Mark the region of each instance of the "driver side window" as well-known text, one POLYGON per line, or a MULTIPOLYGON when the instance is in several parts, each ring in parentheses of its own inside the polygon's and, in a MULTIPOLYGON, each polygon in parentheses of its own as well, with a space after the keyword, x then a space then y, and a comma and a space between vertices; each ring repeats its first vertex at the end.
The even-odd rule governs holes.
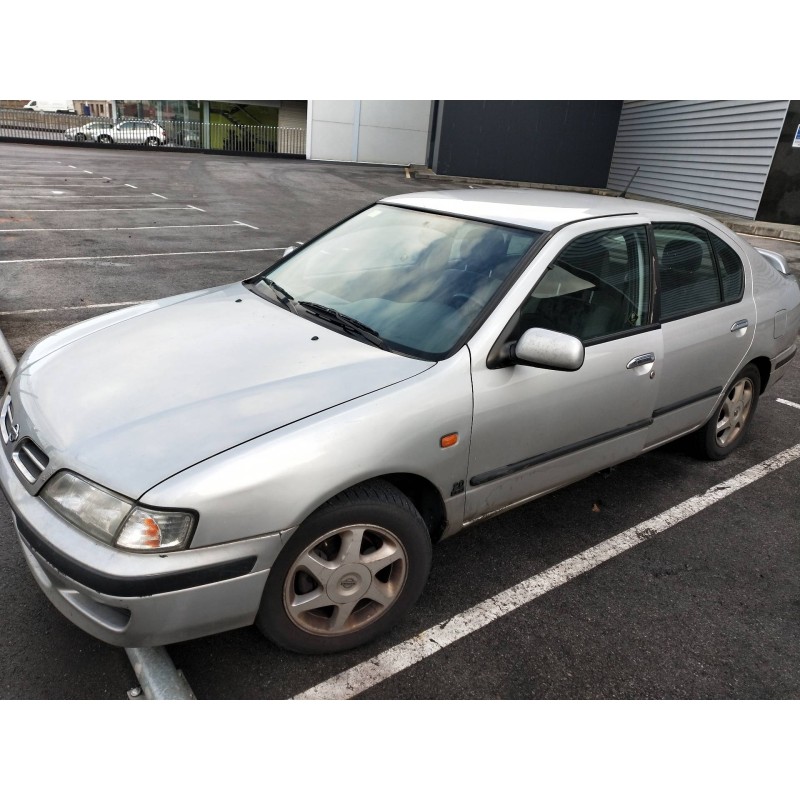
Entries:
POLYGON ((626 332, 649 324, 651 287, 646 227, 639 226, 594 232, 578 237, 569 244, 550 265, 521 309, 520 332, 532 327, 545 328, 569 334, 585 342, 626 332))

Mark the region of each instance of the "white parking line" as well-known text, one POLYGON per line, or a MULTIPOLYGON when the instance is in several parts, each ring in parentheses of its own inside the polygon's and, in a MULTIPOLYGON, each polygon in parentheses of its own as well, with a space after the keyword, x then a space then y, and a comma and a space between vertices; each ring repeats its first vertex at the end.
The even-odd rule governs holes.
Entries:
POLYGON ((51 229, 53 228, 9 229, 0 228, 0 234, 5 233, 32 232, 67 232, 90 231, 110 231, 133 230, 144 230, 153 229, 157 230, 179 228, 197 228, 220 227, 238 227, 243 223, 237 223, 206 224, 172 225, 131 226, 119 227, 103 227, 73 228, 51 229))
POLYGON ((255 230, 259 230, 257 227, 240 221, 234 220, 234 221, 237 225, 241 225, 255 230))
MULTIPOLYGON (((33 188, 46 188, 59 187, 64 188, 65 186, 69 188, 88 188, 92 189, 97 188, 102 188, 95 185, 69 183, 45 184, 5 184, 0 181, 0 189, 33 188)), ((87 180, 100 180, 97 178, 91 178, 93 179, 83 178, 87 180)), ((106 188, 123 188, 116 186, 110 186, 106 188)), ((84 176, 77 176, 78 178, 82 178, 84 176)))
POLYGON ((186 207, 199 211, 203 213, 207 213, 205 210, 191 205, 189 205, 186 207))
MULTIPOLYGON (((79 200, 97 198, 113 198, 118 200, 123 199, 129 199, 141 201, 142 198, 138 196, 112 195, 76 195, 72 196, 62 197, 58 199, 69 200, 79 200)), ((51 194, 38 195, 12 195, 7 199, 26 198, 44 198, 53 199, 52 194, 62 194, 62 192, 51 191, 51 194)), ((119 188, 117 187, 108 187, 111 188, 119 188)))
POLYGON ((151 193, 152 195, 166 200, 167 199, 165 196, 152 192, 151 193))
POLYGON ((63 208, 53 209, 22 209, 0 208, 1 212, 53 212, 75 214, 84 212, 129 211, 160 211, 179 210, 183 211, 190 209, 201 211, 201 209, 196 209, 192 206, 169 207, 153 206, 148 207, 108 208, 90 208, 68 209, 63 208))
POLYGON ((92 171, 84 170, 83 171, 83 172, 88 174, 91 175, 94 173, 92 171))
POLYGON ((440 651, 451 644, 594 568, 683 521, 800 457, 799 443, 690 499, 546 570, 484 601, 440 624, 436 625, 366 661, 297 695, 293 699, 350 699, 405 669, 440 651))
POLYGON ((126 183, 124 186, 136 189, 138 189, 138 187, 134 185, 126 183))
POLYGON ((75 306, 69 306, 57 308, 42 308, 6 311, 0 311, 0 317, 5 316, 21 315, 75 310, 105 308, 119 307, 135 305, 146 301, 128 301, 124 302, 107 303, 91 304, 86 304, 75 306))
POLYGON ((798 409, 800 409, 800 404, 794 402, 779 398, 777 398, 777 402, 781 403, 788 406, 798 409))
POLYGON ((257 248, 209 251, 196 251, 118 255, 92 256, 57 257, 23 259, 7 260, 0 260, 0 264, 71 261, 102 260, 154 257, 177 256, 212 254, 227 254, 253 252, 284 251, 286 247, 273 247, 269 248, 257 248))

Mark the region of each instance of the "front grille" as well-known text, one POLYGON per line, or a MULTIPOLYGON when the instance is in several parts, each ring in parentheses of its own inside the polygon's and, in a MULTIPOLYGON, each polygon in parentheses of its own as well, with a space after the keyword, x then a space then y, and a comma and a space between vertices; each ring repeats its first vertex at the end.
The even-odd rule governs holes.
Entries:
POLYGON ((44 471, 49 463, 49 459, 43 451, 29 438, 25 438, 19 444, 12 455, 12 460, 19 471, 30 483, 35 483, 44 471))
POLYGON ((0 435, 6 448, 6 452, 16 470, 22 478, 30 484, 35 484, 49 466, 49 458, 37 444, 27 436, 20 437, 20 424, 15 422, 13 404, 8 396, 0 413, 0 435))

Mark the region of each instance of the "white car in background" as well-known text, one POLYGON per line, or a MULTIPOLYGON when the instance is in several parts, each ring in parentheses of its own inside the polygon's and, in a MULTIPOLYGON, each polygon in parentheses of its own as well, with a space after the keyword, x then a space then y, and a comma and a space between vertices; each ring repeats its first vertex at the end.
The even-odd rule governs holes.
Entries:
POLYGON ((167 141, 166 133, 160 125, 154 122, 142 120, 127 120, 116 123, 109 121, 97 121, 89 123, 80 127, 70 128, 65 131, 65 136, 68 140, 83 141, 90 140, 105 144, 141 144, 154 147, 165 145, 167 141))
POLYGON ((113 128, 113 123, 109 121, 94 121, 81 126, 68 128, 64 131, 65 139, 73 141, 94 141, 100 133, 108 131, 113 128))

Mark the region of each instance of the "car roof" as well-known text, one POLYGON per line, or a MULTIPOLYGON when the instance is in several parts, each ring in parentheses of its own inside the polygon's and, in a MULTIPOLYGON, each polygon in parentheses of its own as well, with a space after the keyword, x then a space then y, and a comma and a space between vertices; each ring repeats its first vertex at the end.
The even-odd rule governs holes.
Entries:
POLYGON ((677 207, 617 197, 565 191, 517 188, 481 188, 474 189, 442 190, 404 194, 385 198, 379 202, 546 231, 567 223, 598 217, 638 214, 652 220, 704 223, 712 222, 706 216, 677 207))

